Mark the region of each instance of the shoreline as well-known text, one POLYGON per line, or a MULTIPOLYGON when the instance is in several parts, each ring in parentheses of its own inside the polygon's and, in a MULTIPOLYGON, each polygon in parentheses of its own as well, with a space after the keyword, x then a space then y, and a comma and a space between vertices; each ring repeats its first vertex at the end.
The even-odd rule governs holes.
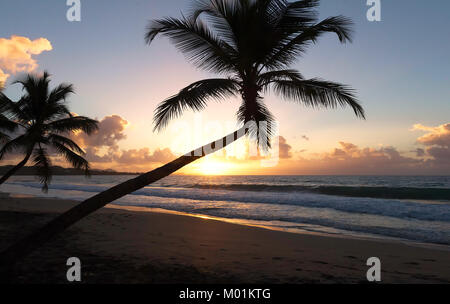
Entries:
MULTIPOLYGON (((212 219, 150 211, 133 211, 109 206, 87 217, 38 250, 19 267, 17 283, 41 282, 39 278, 46 277, 48 282, 64 283, 65 258, 78 255, 87 269, 86 283, 110 282, 115 283, 280 283, 366 283, 367 259, 372 256, 379 257, 382 263, 382 283, 450 283, 450 260, 448 251, 435 248, 425 248, 394 242, 284 232, 224 222, 212 219)), ((0 249, 40 227, 46 222, 77 203, 56 199, 9 196, 0 193, 0 249)))
MULTIPOLYGON (((361 232, 349 231, 344 231, 348 233, 335 233, 323 231, 316 231, 298 228, 282 228, 270 225, 269 222, 255 220, 231 218, 219 217, 210 215, 198 214, 160 208, 144 207, 111 203, 102 208, 142 212, 152 212, 184 216, 218 221, 233 224, 288 233, 314 235, 335 238, 362 240, 404 244, 409 246, 416 247, 435 249, 439 250, 450 251, 450 245, 445 244, 433 243, 418 241, 413 240, 361 232)), ((79 201, 72 200, 56 197, 43 197, 38 195, 26 194, 8 193, 0 191, 0 199, 4 195, 14 198, 46 199, 54 201, 70 201, 75 204, 80 203, 79 201)), ((326 229, 331 227, 322 226, 326 229)), ((293 223, 285 222, 289 224, 293 223)), ((310 224, 302 224, 306 225, 310 224)))
MULTIPOLYGON (((267 225, 262 221, 258 221, 242 219, 224 218, 207 215, 184 212, 159 208, 132 206, 109 204, 103 208, 140 212, 144 212, 168 214, 211 220, 248 227, 253 227, 261 229, 286 233, 327 237, 333 238, 380 242, 385 243, 401 244, 413 247, 428 248, 437 250, 450 251, 450 245, 415 241, 406 239, 368 234, 364 235, 331 233, 306 230, 298 228, 281 228, 274 226, 267 225), (256 222, 253 224, 250 222, 256 222), (257 222, 261 222, 259 225, 257 222)), ((52 199, 59 200, 58 198, 54 198, 52 199)))

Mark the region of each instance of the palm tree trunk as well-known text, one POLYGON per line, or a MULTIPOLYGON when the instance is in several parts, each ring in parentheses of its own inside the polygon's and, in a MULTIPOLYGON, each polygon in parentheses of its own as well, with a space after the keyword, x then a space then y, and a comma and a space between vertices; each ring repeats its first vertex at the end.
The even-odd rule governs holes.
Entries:
POLYGON ((110 203, 124 196, 134 192, 167 176, 175 172, 185 166, 207 155, 215 152, 230 144, 246 134, 248 130, 245 127, 227 136, 222 139, 204 146, 169 163, 159 168, 130 180, 111 188, 88 199, 66 212, 62 214, 39 230, 14 244, 10 247, 0 254, 0 273, 8 273, 16 262, 23 258, 52 238, 83 218, 110 203))
POLYGON ((1 185, 5 182, 20 169, 25 166, 31 156, 31 152, 28 152, 25 158, 19 163, 14 167, 7 172, 0 180, 0 185, 1 185))

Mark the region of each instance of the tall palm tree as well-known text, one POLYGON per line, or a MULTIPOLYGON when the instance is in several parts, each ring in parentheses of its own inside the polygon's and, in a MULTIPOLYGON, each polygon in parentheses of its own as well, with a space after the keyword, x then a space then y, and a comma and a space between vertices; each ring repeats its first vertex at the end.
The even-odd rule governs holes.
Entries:
POLYGON ((72 85, 62 84, 50 91, 49 85, 50 81, 49 75, 46 71, 40 78, 29 74, 24 79, 14 82, 22 85, 25 93, 18 102, 14 102, 0 92, 0 103, 2 113, 0 117, 0 128, 18 133, 17 137, 11 140, 6 133, 0 133, 0 137, 4 142, 0 149, 0 161, 7 153, 16 152, 22 152, 24 156, 23 160, 7 172, 0 180, 1 185, 31 160, 42 185, 42 190, 46 192, 52 176, 52 165, 50 154, 62 155, 74 168, 82 170, 89 175, 89 162, 83 158, 84 152, 76 143, 66 136, 78 131, 83 131, 89 134, 97 129, 98 121, 80 116, 73 116, 65 103, 68 96, 74 92, 72 85))
POLYGON ((273 117, 263 102, 262 94, 271 88, 282 97, 310 107, 334 108, 338 106, 350 106, 358 117, 364 118, 364 112, 351 89, 344 85, 318 79, 306 79, 298 72, 288 67, 305 52, 308 46, 317 42, 319 37, 326 33, 335 33, 342 43, 350 41, 351 21, 343 16, 331 17, 319 22, 317 18, 316 10, 319 0, 303 0, 290 3, 284 0, 205 0, 196 2, 190 16, 178 19, 169 18, 153 21, 149 26, 145 41, 151 43, 156 36, 161 35, 170 38, 177 48, 186 55, 197 67, 228 76, 221 78, 202 80, 192 84, 160 104, 155 111, 155 129, 160 130, 173 118, 179 116, 185 109, 202 110, 209 99, 221 99, 235 95, 242 96, 242 103, 237 112, 238 120, 243 123, 255 122, 256 127, 244 127, 224 138, 193 151, 159 168, 118 185, 88 199, 49 223, 40 230, 12 246, 0 255, 4 265, 10 265, 77 221, 107 204, 171 174, 186 165, 229 144, 247 134, 263 133, 263 140, 259 142, 260 147, 267 148, 270 134, 270 127, 273 117), (264 120, 269 125, 268 131, 263 130, 259 127, 264 120))

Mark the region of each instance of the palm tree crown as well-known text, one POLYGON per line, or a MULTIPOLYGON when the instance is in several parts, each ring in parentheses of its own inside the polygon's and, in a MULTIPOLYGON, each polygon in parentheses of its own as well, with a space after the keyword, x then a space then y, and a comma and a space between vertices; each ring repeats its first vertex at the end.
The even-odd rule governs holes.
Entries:
MULTIPOLYGON (((0 130, 8 131, 0 134, 0 139, 3 139, 3 144, 0 150, 0 161, 8 153, 18 151, 25 154, 25 158, 15 169, 13 173, 25 165, 31 157, 31 159, 45 191, 47 191, 52 174, 51 169, 52 164, 49 156, 54 153, 62 155, 74 168, 84 170, 85 174, 89 174, 89 162, 83 158, 84 152, 76 143, 67 136, 74 132, 83 131, 89 134, 98 128, 97 121, 81 116, 73 116, 65 103, 67 97, 74 92, 73 86, 69 84, 61 84, 52 90, 49 89, 50 75, 46 72, 40 77, 28 75, 23 79, 15 82, 21 84, 25 93, 18 102, 13 102, 1 92, 0 94, 0 130), (14 139, 10 139, 8 134, 13 131, 18 134, 14 139)), ((0 184, 4 182, 12 174, 8 174, 2 178, 0 184)))
POLYGON ((198 67, 205 70, 228 76, 227 78, 208 79, 195 82, 161 103, 155 111, 155 130, 160 130, 166 126, 171 119, 177 117, 186 109, 198 111, 206 106, 208 99, 221 99, 235 95, 242 96, 242 103, 237 113, 238 121, 244 123, 251 121, 259 123, 266 120, 270 128, 273 117, 263 102, 261 94, 271 89, 284 99, 295 101, 310 107, 336 108, 338 106, 350 106, 358 117, 365 118, 364 111, 351 88, 345 85, 316 78, 306 79, 297 71, 288 67, 305 52, 308 46, 317 42, 318 38, 327 32, 335 33, 342 44, 351 40, 351 21, 343 16, 330 17, 322 21, 318 22, 316 8, 319 4, 319 0, 305 0, 293 2, 282 0, 201 0, 196 2, 189 16, 177 19, 170 17, 150 22, 145 40, 150 44, 157 35, 167 36, 174 44, 182 52, 198 67))

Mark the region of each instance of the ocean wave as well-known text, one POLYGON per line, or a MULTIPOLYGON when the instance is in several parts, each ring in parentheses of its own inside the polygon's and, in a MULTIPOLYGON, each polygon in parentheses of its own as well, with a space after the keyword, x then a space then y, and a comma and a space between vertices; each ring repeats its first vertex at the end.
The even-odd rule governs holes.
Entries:
MULTIPOLYGON (((206 189, 197 187, 185 188, 153 187, 147 187, 137 191, 132 194, 141 196, 206 201, 214 202, 218 201, 256 204, 260 203, 274 205, 295 206, 311 208, 315 208, 330 209, 349 213, 378 215, 396 218, 432 221, 450 222, 450 204, 425 204, 417 202, 403 201, 392 199, 369 198, 359 197, 345 197, 320 194, 307 191, 291 191, 279 192, 259 190, 245 191, 231 191, 227 189, 211 188, 206 189)), ((111 185, 59 184, 52 184, 50 190, 79 191, 93 193, 97 193, 108 189, 111 185)), ((21 185, 27 187, 39 188, 42 186, 38 183, 27 183, 15 182, 14 184, 21 185)))
POLYGON ((322 186, 290 185, 249 184, 194 184, 189 187, 201 189, 214 189, 234 191, 254 191, 277 192, 307 192, 328 195, 352 197, 365 197, 374 198, 397 199, 428 200, 439 200, 450 201, 450 189, 444 188, 423 188, 401 187, 389 187, 357 186, 334 186, 330 185, 322 186))

